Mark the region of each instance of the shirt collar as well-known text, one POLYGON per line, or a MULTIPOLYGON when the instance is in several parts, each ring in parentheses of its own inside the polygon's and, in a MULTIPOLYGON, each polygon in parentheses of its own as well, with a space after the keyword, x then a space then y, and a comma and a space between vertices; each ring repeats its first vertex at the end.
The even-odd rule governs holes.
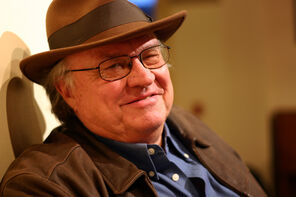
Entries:
POLYGON ((143 170, 147 172, 153 171, 156 175, 157 174, 156 169, 148 153, 148 146, 159 146, 157 145, 148 145, 144 143, 129 143, 121 142, 101 137, 102 136, 95 135, 98 140, 106 145, 115 152, 117 153, 137 166, 138 168, 143 170))
POLYGON ((170 128, 170 130, 167 124, 166 127, 168 132, 167 133, 166 142, 167 140, 165 147, 166 152, 168 152, 180 156, 178 157, 182 159, 185 161, 190 163, 194 163, 195 162, 194 159, 191 159, 194 157, 191 153, 181 141, 176 135, 173 134, 176 133, 172 130, 175 128, 170 128))
POLYGON ((104 138, 100 136, 96 135, 96 138, 103 143, 113 150, 113 151, 117 153, 123 157, 127 159, 133 163, 138 167, 143 165, 143 162, 149 160, 149 156, 147 152, 147 145, 143 143, 127 143, 116 141, 110 139, 104 138))
POLYGON ((184 155, 185 152, 180 148, 172 135, 170 129, 165 122, 163 133, 163 146, 161 147, 155 144, 135 143, 127 143, 116 141, 109 139, 96 135, 97 140, 98 140, 106 145, 114 151, 131 162, 135 164, 138 168, 148 172, 152 171, 156 174, 155 178, 158 178, 157 173, 157 169, 165 168, 168 162, 169 162, 166 158, 162 157, 164 159, 168 161, 161 160, 163 161, 158 163, 156 159, 154 163, 149 153, 148 149, 153 148, 155 151, 164 153, 171 150, 177 151, 184 159, 188 160, 188 158, 185 158, 184 155), (155 164, 156 161, 157 163, 156 167, 155 164))
POLYGON ((180 108, 176 107, 173 107, 170 114, 169 115, 167 121, 167 123, 170 128, 174 128, 178 130, 178 132, 182 137, 185 142, 185 144, 191 144, 196 146, 200 148, 207 148, 211 146, 211 144, 208 138, 208 135, 209 131, 211 132, 208 127, 204 125, 201 121, 197 119, 191 114, 184 112, 185 111, 180 108), (191 124, 193 123, 189 120, 194 120, 196 124, 191 124))

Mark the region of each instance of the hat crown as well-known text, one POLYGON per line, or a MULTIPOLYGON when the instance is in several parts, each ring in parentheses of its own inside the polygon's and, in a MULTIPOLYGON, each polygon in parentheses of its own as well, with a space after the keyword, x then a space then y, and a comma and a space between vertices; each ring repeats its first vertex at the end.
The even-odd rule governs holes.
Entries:
POLYGON ((91 11, 96 8, 112 1, 114 0, 53 0, 48 9, 46 19, 46 24, 47 36, 48 38, 55 32, 64 27, 73 23, 81 18, 91 11))
MULTIPOLYGON (((118 35, 131 30, 130 27, 123 28, 127 24, 136 23, 135 27, 139 26, 141 22, 151 22, 150 18, 145 15, 142 10, 126 0, 115 0, 111 1, 93 0, 75 0, 75 3, 83 1, 83 3, 79 4, 81 7, 76 4, 73 7, 71 2, 71 6, 61 9, 68 4, 62 3, 55 3, 50 6, 48 17, 48 41, 50 49, 54 49, 78 45, 86 42, 95 36, 102 38, 102 35, 105 35, 105 38, 110 38, 110 36, 118 35), (106 35, 103 33, 112 29, 113 31, 106 35), (117 32, 114 27, 123 27, 117 32), (92 2, 99 2, 99 4, 95 4, 92 2)), ((55 0, 55 2, 60 2, 63 0, 55 0)), ((69 0, 65 0, 65 2, 69 2, 69 0)))

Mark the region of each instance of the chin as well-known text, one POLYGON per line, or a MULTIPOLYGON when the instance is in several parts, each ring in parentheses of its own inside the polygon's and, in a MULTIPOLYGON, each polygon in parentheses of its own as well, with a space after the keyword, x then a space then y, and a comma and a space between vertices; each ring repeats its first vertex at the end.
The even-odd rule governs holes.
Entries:
POLYGON ((161 116, 163 117, 158 117, 152 116, 154 117, 147 116, 149 117, 145 117, 141 116, 143 117, 138 117, 137 119, 131 120, 130 125, 133 130, 137 130, 139 132, 153 132, 156 130, 162 129, 163 126, 165 122, 166 118, 167 117, 161 116))

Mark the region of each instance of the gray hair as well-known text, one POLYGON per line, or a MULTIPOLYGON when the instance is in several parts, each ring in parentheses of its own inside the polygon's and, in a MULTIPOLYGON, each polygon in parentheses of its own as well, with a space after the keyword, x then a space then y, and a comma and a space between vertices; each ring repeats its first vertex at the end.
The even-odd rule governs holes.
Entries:
POLYGON ((63 98, 60 94, 56 89, 56 84, 61 78, 64 82, 66 87, 69 88, 73 88, 73 83, 72 79, 71 74, 70 72, 67 72, 67 67, 64 60, 62 60, 56 64, 51 70, 47 76, 43 83, 43 87, 44 87, 51 103, 52 107, 52 113, 62 122, 66 122, 71 120, 76 117, 76 116, 72 108, 65 102, 63 98))

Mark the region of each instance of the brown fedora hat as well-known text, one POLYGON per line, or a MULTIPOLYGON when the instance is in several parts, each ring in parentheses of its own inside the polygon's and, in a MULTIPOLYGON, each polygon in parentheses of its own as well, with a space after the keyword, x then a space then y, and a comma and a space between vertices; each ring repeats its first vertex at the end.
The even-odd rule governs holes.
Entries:
POLYGON ((20 62, 20 67, 24 75, 32 81, 42 85, 45 77, 55 64, 66 56, 73 53, 101 45, 133 38, 149 33, 153 33, 162 41, 166 40, 179 28, 186 16, 186 11, 182 11, 168 17, 153 22, 151 18, 146 15, 137 7, 133 4, 125 0, 53 0, 47 11, 46 24, 48 41, 50 50, 27 57, 20 62))

